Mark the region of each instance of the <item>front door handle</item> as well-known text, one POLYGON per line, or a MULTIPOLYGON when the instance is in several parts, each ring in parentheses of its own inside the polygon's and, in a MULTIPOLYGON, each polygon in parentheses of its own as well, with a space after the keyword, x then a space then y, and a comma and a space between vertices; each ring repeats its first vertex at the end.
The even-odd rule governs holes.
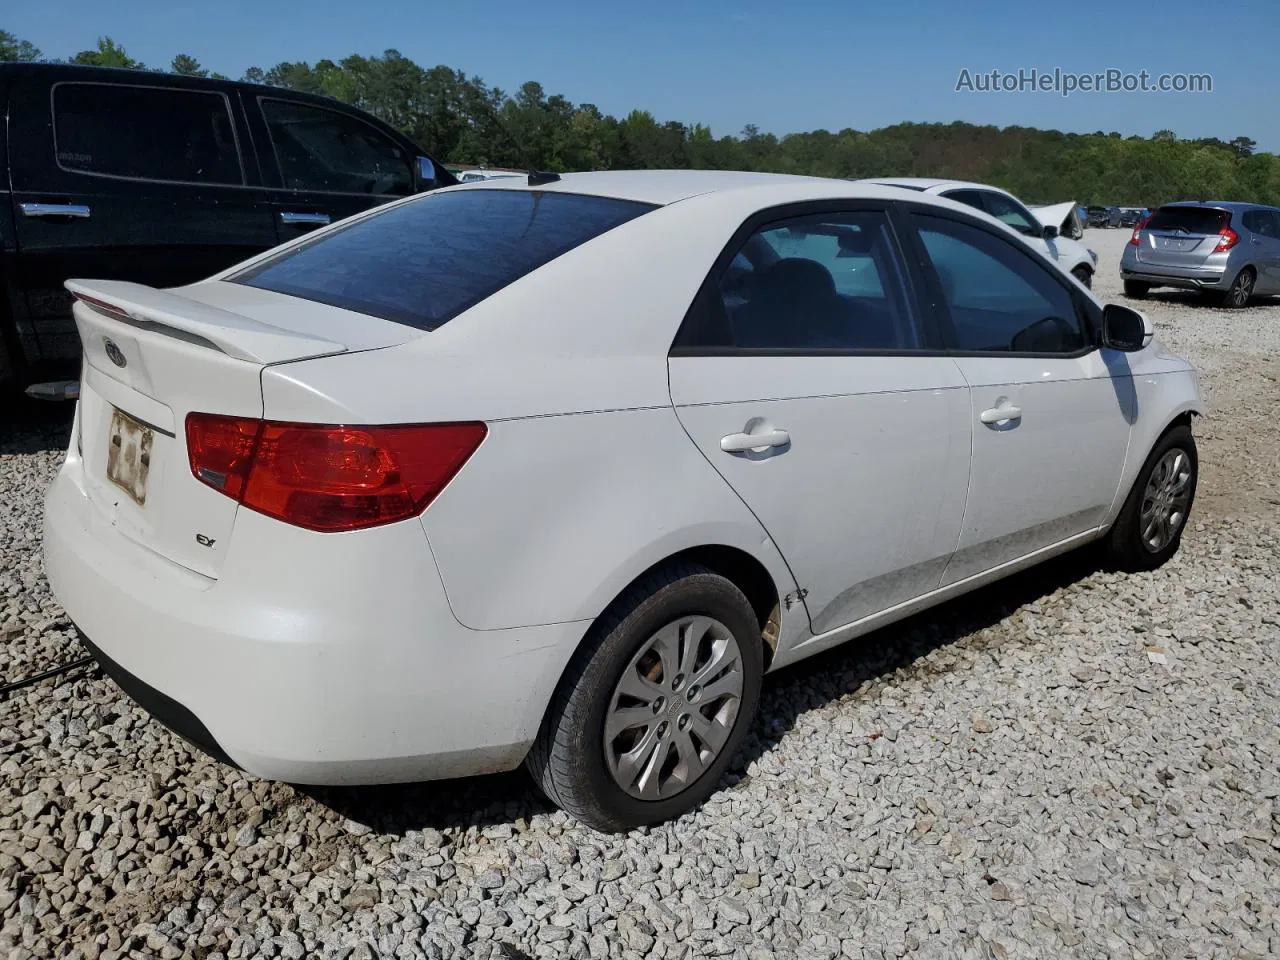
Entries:
POLYGON ((723 451, 733 453, 745 452, 754 450, 786 446, 790 441, 790 436, 785 430, 773 429, 760 433, 739 433, 726 436, 721 439, 720 446, 723 451))
POLYGON ((19 208, 24 216, 29 218, 50 217, 64 217, 80 219, 90 218, 91 210, 88 205, 75 204, 32 203, 24 202, 19 204, 19 208))
POLYGON ((328 225, 331 221, 330 215, 326 213, 314 213, 281 211, 280 216, 282 223, 289 225, 328 225))
POLYGON ((1022 413, 1021 408, 1014 406, 1001 406, 985 410, 981 412, 980 419, 982 423, 991 425, 1021 419, 1022 413))

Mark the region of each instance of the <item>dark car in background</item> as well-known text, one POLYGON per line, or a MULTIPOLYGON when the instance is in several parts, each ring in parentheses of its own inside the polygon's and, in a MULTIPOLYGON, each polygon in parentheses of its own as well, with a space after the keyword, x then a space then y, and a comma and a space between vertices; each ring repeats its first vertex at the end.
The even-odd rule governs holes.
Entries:
POLYGON ((1226 307, 1243 307, 1256 295, 1280 294, 1280 209, 1248 203, 1211 201, 1170 203, 1158 208, 1147 221, 1138 224, 1122 255, 1120 270, 1126 296, 1141 299, 1152 287, 1172 287, 1197 290, 1212 294, 1226 307))
POLYGON ((1136 226, 1149 213, 1145 209, 1139 208, 1122 208, 1120 218, 1119 226, 1129 228, 1136 226))
POLYGON ((1086 225, 1090 227, 1101 227, 1106 228, 1119 227, 1121 223, 1121 210, 1117 207, 1111 206, 1089 205, 1087 209, 1087 218, 1086 225))
POLYGON ((0 63, 0 108, 9 123, 0 126, 0 381, 0 388, 25 385, 40 379, 76 376, 80 347, 63 281, 75 277, 127 280, 164 288, 191 283, 322 225, 403 195, 457 182, 453 175, 397 130, 366 113, 327 98, 258 85, 147 72, 66 65, 0 63))

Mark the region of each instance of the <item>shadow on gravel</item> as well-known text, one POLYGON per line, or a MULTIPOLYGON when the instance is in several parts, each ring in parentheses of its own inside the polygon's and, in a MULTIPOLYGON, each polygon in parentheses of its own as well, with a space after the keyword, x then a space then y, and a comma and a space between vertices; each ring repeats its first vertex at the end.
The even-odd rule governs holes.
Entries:
MULTIPOLYGON (((1083 548, 796 664, 766 678, 756 723, 730 768, 720 789, 730 788, 745 779, 749 763, 776 747, 801 715, 854 692, 864 684, 907 668, 928 653, 996 624, 1019 607, 1086 578, 1100 569, 1097 549, 1083 548)), ((416 829, 514 824, 553 809, 522 771, 421 784, 352 788, 294 787, 301 792, 344 817, 383 833, 397 835, 416 829)))
MULTIPOLYGON (((1135 299, 1117 295, 1115 302, 1127 304, 1138 310, 1142 310, 1144 302, 1156 302, 1197 308, 1219 310, 1236 309, 1226 307, 1211 293, 1188 290, 1166 288, 1149 291, 1145 298, 1135 299)), ((1240 309, 1245 312, 1254 308, 1280 305, 1280 298, 1272 296, 1260 296, 1252 299, 1246 307, 1240 309)))
POLYGON ((65 450, 68 444, 74 411, 74 403, 38 401, 21 396, 0 392, 0 456, 29 454, 65 450))

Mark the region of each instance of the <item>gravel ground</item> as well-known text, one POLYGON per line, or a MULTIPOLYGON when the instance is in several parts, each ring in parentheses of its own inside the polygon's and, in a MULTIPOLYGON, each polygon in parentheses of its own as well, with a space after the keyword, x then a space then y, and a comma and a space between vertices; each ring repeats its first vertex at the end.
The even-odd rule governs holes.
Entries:
MULTIPOLYGON (((1203 461, 1202 491, 1181 554, 1159 572, 1131 577, 1098 572, 1080 555, 1063 559, 782 673, 767 682, 760 719, 727 783, 702 809, 676 823, 622 837, 600 837, 546 806, 520 774, 379 790, 308 791, 254 780, 192 753, 94 672, 39 685, 0 701, 0 956, 27 957, 792 957, 1256 957, 1280 955, 1280 553, 1280 427, 1280 305, 1226 313, 1182 295, 1153 296, 1146 306, 1164 340, 1198 364, 1212 411, 1198 425, 1203 461)), ((7 679, 81 654, 41 575, 38 541, 41 491, 61 457, 64 415, 0 417, 0 672, 7 679)), ((1117 260, 1128 231, 1090 231, 1087 241, 1101 252, 1100 293, 1118 297, 1117 260)))

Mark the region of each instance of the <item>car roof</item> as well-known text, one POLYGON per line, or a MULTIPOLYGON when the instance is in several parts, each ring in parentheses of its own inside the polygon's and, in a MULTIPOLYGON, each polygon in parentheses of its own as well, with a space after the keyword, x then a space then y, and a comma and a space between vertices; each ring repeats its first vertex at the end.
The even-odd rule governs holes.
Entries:
MULTIPOLYGON (((526 180, 508 178, 480 181, 448 189, 530 189, 605 197, 665 205, 709 193, 794 186, 803 190, 807 187, 817 196, 846 197, 886 197, 886 186, 853 181, 783 174, 711 170, 621 170, 562 174, 557 181, 539 183, 530 188, 526 180)), ((900 191, 893 190, 892 195, 900 196, 900 191)))
POLYGON ((1222 209, 1234 211, 1241 211, 1255 209, 1275 209, 1264 204, 1236 201, 1219 201, 1215 200, 1185 201, 1173 201, 1162 205, 1166 207, 1201 207, 1222 209))
POLYGON ((1008 193, 1001 188, 993 185, 941 178, 909 177, 885 177, 883 178, 864 178, 856 182, 872 183, 890 186, 895 186, 918 191, 928 191, 943 187, 991 190, 1008 193))

